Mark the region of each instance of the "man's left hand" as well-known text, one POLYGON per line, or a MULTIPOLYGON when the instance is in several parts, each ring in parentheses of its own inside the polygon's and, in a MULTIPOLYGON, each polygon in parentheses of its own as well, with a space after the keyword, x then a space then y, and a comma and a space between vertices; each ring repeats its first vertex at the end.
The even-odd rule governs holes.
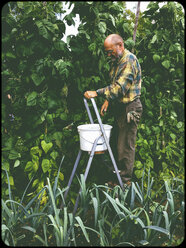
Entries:
POLYGON ((97 96, 97 92, 95 91, 87 91, 84 93, 84 97, 88 99, 93 98, 97 96))

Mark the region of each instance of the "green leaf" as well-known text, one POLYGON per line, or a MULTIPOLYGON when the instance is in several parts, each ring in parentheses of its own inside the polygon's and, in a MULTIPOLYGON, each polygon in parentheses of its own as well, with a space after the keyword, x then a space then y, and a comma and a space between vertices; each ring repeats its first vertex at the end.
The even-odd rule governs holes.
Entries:
POLYGON ((23 9, 24 8, 23 3, 24 2, 17 2, 17 4, 18 8, 23 9))
POLYGON ((82 230, 85 237, 88 243, 89 242, 90 242, 89 238, 84 225, 80 217, 78 216, 75 217, 75 218, 77 221, 82 230))
POLYGON ((114 27, 115 27, 115 21, 114 17, 110 14, 109 15, 111 20, 114 27))
POLYGON ((159 126, 163 126, 163 120, 160 120, 159 125, 159 126))
POLYGON ((2 168, 3 170, 7 170, 9 173, 9 170, 10 166, 8 162, 2 162, 2 168))
POLYGON ((151 226, 153 225, 149 226, 145 226, 144 229, 151 229, 165 234, 169 236, 170 234, 171 233, 167 230, 161 227, 157 226, 151 226))
POLYGON ((33 147, 30 149, 30 154, 33 155, 37 154, 38 153, 41 158, 42 152, 42 150, 37 146, 33 147))
POLYGON ((39 34, 44 37, 44 38, 49 39, 49 35, 47 30, 43 22, 41 21, 37 21, 35 22, 39 30, 39 34))
POLYGON ((97 225, 98 215, 98 209, 99 211, 98 205, 98 201, 96 197, 92 197, 93 207, 94 205, 94 210, 95 216, 94 214, 95 227, 97 225))
POLYGON ((151 43, 154 44, 157 39, 157 35, 155 34, 152 39, 151 43))
POLYGON ((16 58, 16 56, 10 52, 7 52, 6 55, 7 57, 12 58, 16 58))
POLYGON ((176 139, 176 135, 172 133, 171 132, 170 136, 174 141, 176 139))
POLYGON ((178 129, 182 127, 183 126, 183 122, 178 122, 176 126, 178 129))
POLYGON ((32 161, 28 161, 26 165, 24 170, 26 171, 24 172, 29 172, 33 170, 33 165, 34 165, 32 161))
POLYGON ((24 226, 20 227, 26 230, 28 230, 34 233, 36 233, 36 229, 30 226, 24 226))
MULTIPOLYGON (((55 49, 61 51, 65 50, 65 46, 66 46, 65 42, 61 41, 55 41, 54 44, 53 44, 55 49)), ((68 37, 69 37, 69 36, 68 35, 68 37)))
POLYGON ((38 93, 34 91, 28 95, 27 98, 27 106, 32 106, 36 105, 36 100, 38 93))
POLYGON ((59 155, 57 151, 52 151, 54 152, 50 153, 50 155, 55 161, 58 155, 59 155))
MULTIPOLYGON (((9 176, 9 182, 12 187, 14 184, 14 180, 12 176, 9 176)), ((7 182, 8 182, 7 178, 6 181, 7 182)))
POLYGON ((156 54, 154 54, 153 57, 154 62, 156 63, 160 60, 160 56, 156 54))
POLYGON ((141 161, 137 161, 135 162, 135 166, 137 169, 141 169, 143 167, 143 163, 142 165, 141 161))
POLYGON ((125 42, 126 45, 130 50, 133 46, 134 48, 135 43, 131 38, 127 39, 125 42))
POLYGON ((33 157, 32 159, 33 165, 33 169, 35 173, 38 169, 39 167, 39 157, 35 155, 31 156, 33 157))
POLYGON ((14 150, 11 150, 8 157, 9 159, 14 160, 21 157, 21 154, 14 150))
POLYGON ((101 33, 105 33, 107 28, 106 23, 105 22, 101 22, 98 24, 98 28, 101 33))
POLYGON ((170 61, 168 60, 166 60, 162 62, 162 65, 167 69, 169 69, 170 65, 170 61))
POLYGON ((67 116, 68 117, 66 113, 65 112, 61 114, 60 115, 60 119, 63 120, 67 120, 67 116))
POLYGON ((49 160, 47 159, 43 159, 42 162, 41 166, 44 173, 45 173, 49 170, 51 165, 49 160))
POLYGON ((62 182, 64 180, 64 176, 62 172, 59 172, 59 178, 62 182))
POLYGON ((20 164, 20 160, 16 160, 14 164, 14 168, 19 166, 20 164))
POLYGON ((53 145, 50 141, 50 143, 46 143, 45 140, 42 140, 41 143, 41 145, 45 153, 46 153, 50 150, 53 145))
POLYGON ((143 174, 143 170, 135 170, 134 173, 138 179, 141 178, 142 178, 143 174))
POLYGON ((45 78, 45 76, 41 75, 37 73, 38 74, 34 73, 31 75, 31 77, 35 85, 38 86, 42 83, 45 78))

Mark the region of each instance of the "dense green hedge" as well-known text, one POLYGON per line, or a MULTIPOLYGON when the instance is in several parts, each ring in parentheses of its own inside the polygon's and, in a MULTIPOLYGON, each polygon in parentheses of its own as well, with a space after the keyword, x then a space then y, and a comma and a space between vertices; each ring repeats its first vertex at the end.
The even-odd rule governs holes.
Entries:
MULTIPOLYGON (((36 194, 46 183, 47 176, 53 183, 62 156, 65 155, 64 166, 60 175, 61 186, 66 186, 67 180, 79 148, 79 139, 76 126, 89 121, 83 103, 83 92, 88 89, 92 90, 103 87, 109 84, 108 77, 109 66, 103 54, 103 44, 105 37, 111 33, 119 33, 124 39, 126 48, 130 50, 134 47, 134 52, 137 56, 141 64, 143 77, 141 98, 144 110, 141 122, 139 126, 136 147, 136 157, 134 175, 136 180, 142 177, 143 168, 146 172, 145 177, 150 167, 157 189, 164 179, 168 180, 173 177, 184 178, 184 34, 184 16, 182 6, 175 2, 168 2, 161 8, 158 2, 150 2, 147 11, 140 15, 135 45, 132 39, 135 19, 135 15, 126 8, 124 2, 74 2, 74 7, 71 13, 64 18, 69 26, 74 24, 73 18, 76 14, 80 15, 81 24, 78 29, 78 36, 67 36, 67 43, 62 41, 65 31, 65 23, 59 17, 63 12, 63 2, 10 2, 4 5, 2 12, 2 147, 2 186, 6 186, 7 180, 4 172, 5 168, 9 172, 11 185, 18 195, 21 188, 34 176, 31 194, 36 194)), ((113 123, 113 116, 109 113, 103 118, 104 122, 113 123)), ((97 106, 101 106, 103 99, 97 99, 97 106)), ((3 196, 7 195, 6 187, 2 187, 3 196)))

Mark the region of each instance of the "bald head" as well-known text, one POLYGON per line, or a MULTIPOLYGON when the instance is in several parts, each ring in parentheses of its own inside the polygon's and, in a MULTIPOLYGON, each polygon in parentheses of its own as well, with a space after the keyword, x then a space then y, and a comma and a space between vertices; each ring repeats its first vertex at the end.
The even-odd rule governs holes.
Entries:
POLYGON ((122 37, 120 35, 116 34, 110 34, 105 40, 104 42, 104 46, 107 45, 105 46, 110 45, 115 45, 121 42, 123 44, 124 43, 122 37))
POLYGON ((111 58, 112 62, 116 62, 122 57, 124 50, 124 42, 121 36, 117 34, 111 34, 105 39, 104 44, 105 53, 107 54, 107 56, 111 58))

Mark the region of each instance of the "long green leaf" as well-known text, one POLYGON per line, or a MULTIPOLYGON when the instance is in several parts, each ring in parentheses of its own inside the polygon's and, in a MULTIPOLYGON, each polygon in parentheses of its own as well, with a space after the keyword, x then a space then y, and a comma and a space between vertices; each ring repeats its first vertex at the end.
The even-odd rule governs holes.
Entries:
POLYGON ((27 190, 31 183, 34 177, 34 175, 29 182, 25 190, 24 191, 23 195, 22 196, 20 203, 22 203, 25 195, 27 191, 27 190))
POLYGON ((96 197, 92 197, 92 200, 94 208, 94 214, 95 226, 96 228, 98 216, 98 202, 96 197))
POLYGON ((35 233, 36 233, 36 229, 30 226, 22 226, 21 228, 32 232, 35 233))
MULTIPOLYGON (((12 200, 12 197, 10 183, 9 176, 7 170, 5 169, 6 174, 8 182, 8 189, 9 195, 9 199, 12 200)), ((15 213, 16 211, 15 206, 11 201, 11 207, 13 212, 15 213)))
POLYGON ((121 210, 125 210, 123 211, 129 215, 130 215, 133 213, 125 207, 125 206, 120 203, 118 199, 116 199, 116 201, 117 205, 121 207, 123 209, 121 210))
POLYGON ((48 246, 48 243, 44 240, 38 235, 34 235, 34 238, 38 239, 44 246, 48 246))
POLYGON ((67 230, 68 220, 67 213, 67 209, 65 206, 64 211, 64 238, 67 234, 67 230))
POLYGON ((163 182, 165 183, 166 193, 167 191, 167 198, 170 206, 171 212, 171 216, 174 212, 174 208, 175 210, 174 205, 174 201, 173 196, 170 189, 167 181, 163 182))
POLYGON ((54 187, 53 185, 53 189, 54 199, 56 195, 56 193, 57 185, 60 172, 63 161, 65 156, 63 156, 61 160, 57 175, 55 178, 54 187))
POLYGON ((48 216, 50 219, 52 223, 52 224, 49 225, 53 225, 54 228, 56 232, 54 233, 58 235, 59 238, 60 235, 59 226, 52 215, 49 214, 48 216))
POLYGON ((136 185, 133 183, 133 187, 140 200, 141 203, 143 203, 143 197, 142 192, 139 187, 138 183, 136 181, 136 185), (137 185, 137 187, 135 186, 137 185), (136 188, 138 187, 138 189, 136 188))
POLYGON ((45 246, 48 246, 47 237, 47 226, 45 221, 43 224, 43 229, 45 240, 45 246))
POLYGON ((105 223, 101 220, 99 220, 98 223, 98 225, 100 233, 100 245, 103 246, 109 246, 109 243, 106 236, 102 227, 102 223, 105 223))
MULTIPOLYGON (((28 216, 29 216, 29 214, 25 207, 21 204, 13 200, 8 200, 4 203, 6 203, 10 202, 11 204, 11 202, 18 205, 19 206, 23 209, 25 214, 28 216)), ((17 212, 13 213, 16 214, 16 213, 17 212)))
POLYGON ((34 198, 29 201, 29 202, 25 207, 26 210, 29 209, 35 200, 39 198, 38 197, 42 192, 42 191, 46 189, 47 187, 46 186, 42 188, 34 198))
POLYGON ((9 246, 10 246, 9 241, 10 240, 5 239, 6 234, 5 233, 7 230, 9 232, 12 239, 12 243, 14 247, 15 245, 15 241, 12 233, 8 227, 4 224, 3 223, 1 227, 2 233, 2 239, 5 243, 6 244, 9 246))
POLYGON ((117 205, 116 203, 117 197, 116 200, 111 197, 110 195, 105 192, 103 192, 106 196, 113 206, 116 212, 120 217, 120 219, 122 215, 123 216, 125 217, 124 213, 122 212, 121 211, 117 205))
POLYGON ((128 246, 126 247, 130 246, 134 247, 136 246, 129 242, 121 242, 115 245, 116 246, 122 246, 120 245, 124 246, 128 246))
POLYGON ((146 226, 142 228, 147 229, 151 229, 162 233, 168 235, 166 236, 170 236, 170 232, 167 230, 161 227, 157 226, 156 226, 150 225, 152 226, 146 226))
POLYGON ((12 212, 7 206, 3 199, 1 199, 2 205, 2 217, 4 217, 4 210, 7 215, 8 215, 9 219, 13 218, 12 217, 12 212))
POLYGON ((134 187, 134 184, 132 181, 131 190, 131 198, 130 205, 131 211, 134 207, 135 193, 134 187))
POLYGON ((53 192, 51 187, 49 178, 47 177, 48 186, 50 197, 52 201, 53 208, 55 213, 55 217, 57 222, 57 225, 60 226, 59 211, 58 213, 57 209, 54 197, 53 192))
MULTIPOLYGON (((74 226, 74 218, 72 213, 67 214, 69 215, 70 227, 69 229, 71 229, 72 237, 72 241, 74 242, 74 246, 77 246, 75 237, 74 226)), ((65 242, 68 242, 66 240, 68 240, 68 237, 70 235, 68 231, 68 235, 67 234, 66 238, 65 242)), ((64 243, 65 246, 68 246, 66 245, 68 244, 64 243)))
POLYGON ((165 219, 165 223, 166 231, 167 229, 170 233, 170 226, 168 214, 166 211, 163 211, 163 214, 165 219))
POLYGON ((83 233, 88 243, 90 243, 90 241, 87 233, 84 225, 80 217, 78 216, 75 217, 75 218, 77 221, 82 230, 83 233))
POLYGON ((60 237, 60 245, 63 246, 64 242, 64 230, 62 226, 59 227, 60 237))

